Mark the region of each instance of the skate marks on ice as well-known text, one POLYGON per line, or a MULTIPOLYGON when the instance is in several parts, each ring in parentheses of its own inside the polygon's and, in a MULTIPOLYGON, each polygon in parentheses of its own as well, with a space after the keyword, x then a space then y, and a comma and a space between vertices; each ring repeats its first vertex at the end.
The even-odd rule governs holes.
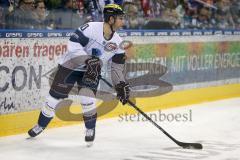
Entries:
MULTIPOLYGON (((166 160, 191 160, 196 159, 203 160, 214 159, 215 156, 220 156, 225 153, 228 152, 237 151, 235 150, 240 149, 240 143, 236 144, 228 143, 217 141, 206 141, 208 142, 203 141, 199 141, 196 143, 200 143, 203 144, 203 150, 199 150, 183 149, 179 147, 158 148, 154 151, 150 151, 132 156, 127 158, 122 159, 125 160, 157 160, 161 159, 166 160)), ((235 156, 236 157, 230 157, 220 160, 240 160, 240 158, 235 156)))

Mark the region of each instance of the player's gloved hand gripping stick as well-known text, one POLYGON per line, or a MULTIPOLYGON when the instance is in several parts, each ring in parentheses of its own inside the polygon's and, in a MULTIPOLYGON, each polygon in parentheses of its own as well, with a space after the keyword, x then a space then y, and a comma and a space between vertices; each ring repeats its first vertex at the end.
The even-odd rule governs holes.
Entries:
POLYGON ((87 59, 85 63, 86 63, 86 71, 83 76, 83 83, 85 86, 94 90, 96 90, 99 82, 99 78, 98 78, 101 72, 101 62, 98 57, 94 56, 90 57, 92 58, 87 59))
MULTIPOLYGON (((132 102, 130 100, 127 100, 126 104, 127 103, 133 107, 135 109, 147 119, 156 127, 160 130, 173 141, 179 146, 183 147, 181 148, 190 149, 201 149, 203 148, 202 144, 198 143, 189 143, 181 142, 177 140, 174 138, 160 126, 155 122, 145 113, 132 102)), ((112 84, 110 83, 105 79, 100 76, 100 79, 104 81, 109 87, 114 88, 112 84)))
POLYGON ((130 96, 130 87, 128 83, 121 81, 120 83, 115 86, 115 90, 117 91, 117 96, 121 103, 124 105, 129 102, 128 101, 128 100, 130 96))

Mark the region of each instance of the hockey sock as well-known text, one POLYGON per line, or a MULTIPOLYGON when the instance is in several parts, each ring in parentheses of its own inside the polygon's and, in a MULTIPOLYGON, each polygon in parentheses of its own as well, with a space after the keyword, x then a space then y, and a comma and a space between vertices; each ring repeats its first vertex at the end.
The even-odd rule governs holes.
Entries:
POLYGON ((95 128, 96 125, 97 113, 91 116, 83 116, 84 121, 85 125, 86 128, 90 129, 95 128))
POLYGON ((44 127, 42 128, 46 128, 48 124, 49 124, 52 119, 52 116, 51 118, 44 116, 42 112, 41 112, 39 116, 38 122, 39 126, 44 127))

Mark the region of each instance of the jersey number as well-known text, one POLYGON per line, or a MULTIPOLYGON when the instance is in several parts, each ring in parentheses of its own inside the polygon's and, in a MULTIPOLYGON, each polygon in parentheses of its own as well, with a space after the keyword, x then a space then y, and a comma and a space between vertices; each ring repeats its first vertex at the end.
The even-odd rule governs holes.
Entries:
POLYGON ((89 28, 89 24, 85 24, 81 26, 80 27, 81 31, 84 31, 88 26, 89 28))

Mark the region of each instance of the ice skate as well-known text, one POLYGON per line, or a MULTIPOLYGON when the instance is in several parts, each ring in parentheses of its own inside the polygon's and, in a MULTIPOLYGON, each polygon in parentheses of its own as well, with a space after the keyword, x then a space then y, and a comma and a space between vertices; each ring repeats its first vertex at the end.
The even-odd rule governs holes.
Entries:
POLYGON ((28 131, 29 136, 31 137, 35 137, 41 133, 44 129, 44 128, 40 126, 38 124, 36 125, 31 129, 28 131))
POLYGON ((93 143, 95 136, 95 128, 91 129, 86 129, 85 137, 85 141, 87 145, 87 147, 91 147, 93 144, 93 143))

